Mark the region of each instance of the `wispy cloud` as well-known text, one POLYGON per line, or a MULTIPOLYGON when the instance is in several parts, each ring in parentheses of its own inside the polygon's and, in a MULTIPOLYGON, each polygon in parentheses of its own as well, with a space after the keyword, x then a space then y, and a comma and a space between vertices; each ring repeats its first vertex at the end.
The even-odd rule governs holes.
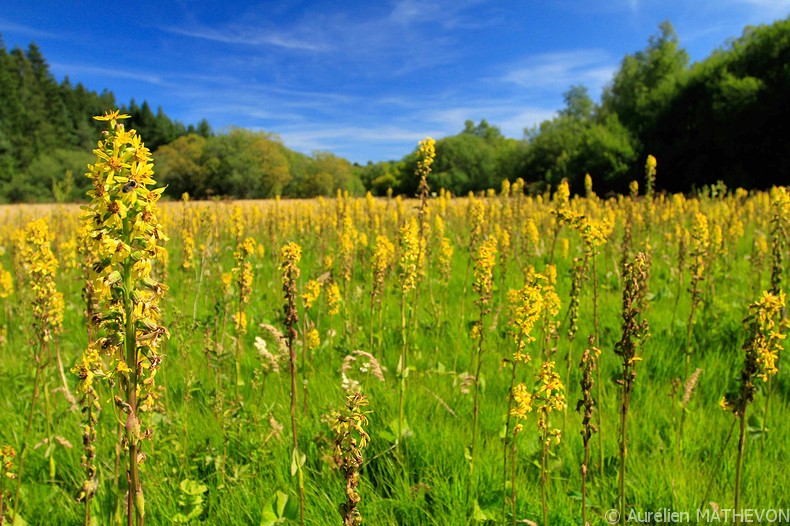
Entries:
POLYGON ((479 27, 486 24, 485 20, 480 18, 481 13, 477 12, 474 17, 468 16, 468 11, 473 7, 483 3, 483 0, 435 0, 431 1, 419 0, 397 0, 387 18, 391 22, 404 26, 416 24, 437 24, 446 29, 455 29, 461 27, 479 27))
POLYGON ((317 124, 313 127, 296 127, 277 132, 287 146, 305 153, 317 151, 329 151, 345 157, 354 162, 364 163, 370 160, 361 152, 377 151, 379 159, 394 159, 399 158, 412 149, 425 135, 441 136, 441 131, 421 128, 417 125, 408 128, 391 125, 379 126, 337 126, 317 124))
POLYGON ((137 72, 126 69, 116 69, 92 66, 81 64, 70 64, 55 62, 50 65, 54 73, 67 75, 84 74, 106 77, 127 79, 157 85, 166 85, 167 83, 164 78, 159 75, 142 72, 137 72))
POLYGON ((598 50, 577 50, 559 52, 545 53, 529 57, 514 66, 503 75, 501 80, 518 85, 519 87, 533 89, 563 89, 576 84, 584 84, 594 92, 608 82, 617 68, 617 64, 608 53, 598 50))
POLYGON ((491 125, 498 126, 504 135, 513 138, 521 138, 525 129, 536 125, 555 116, 556 110, 551 108, 527 105, 516 101, 501 101, 494 103, 461 106, 434 111, 426 117, 429 122, 437 123, 442 131, 441 135, 451 135, 460 132, 463 128, 465 121, 470 120, 477 122, 485 118, 491 125))
POLYGON ((235 26, 217 29, 202 27, 184 28, 168 26, 162 27, 162 29, 173 34, 229 44, 236 44, 248 46, 273 46, 292 50, 315 51, 325 51, 328 47, 318 42, 289 35, 258 28, 238 25, 235 26))
POLYGON ((737 3, 742 3, 749 4, 757 6, 764 8, 775 9, 790 9, 790 0, 732 0, 737 3))
POLYGON ((0 19, 0 32, 15 33, 29 37, 38 38, 59 38, 59 35, 55 33, 26 25, 16 23, 2 19, 0 19))
POLYGON ((755 9, 754 17, 765 18, 766 15, 773 17, 787 16, 790 12, 790 0, 725 0, 722 4, 731 4, 735 5, 740 4, 755 9))

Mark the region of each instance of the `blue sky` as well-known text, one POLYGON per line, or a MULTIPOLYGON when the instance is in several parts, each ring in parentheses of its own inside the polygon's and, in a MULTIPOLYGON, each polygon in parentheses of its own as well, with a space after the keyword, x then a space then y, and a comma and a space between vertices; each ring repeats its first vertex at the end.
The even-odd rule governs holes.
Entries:
POLYGON ((552 116, 562 105, 562 93, 572 84, 585 84, 596 101, 624 55, 644 48, 662 20, 670 19, 693 60, 701 60, 731 37, 739 37, 744 26, 771 22, 790 15, 790 0, 501 0, 281 1, 245 2, 233 0, 104 2, 0 0, 0 32, 7 48, 37 42, 58 80, 65 76, 94 90, 111 89, 119 102, 147 100, 181 122, 194 123, 205 117, 218 132, 231 125, 278 133, 286 145, 304 153, 327 150, 359 163, 402 158, 427 134, 437 138, 459 132, 466 120, 486 119, 510 137, 522 138, 524 129, 552 116))

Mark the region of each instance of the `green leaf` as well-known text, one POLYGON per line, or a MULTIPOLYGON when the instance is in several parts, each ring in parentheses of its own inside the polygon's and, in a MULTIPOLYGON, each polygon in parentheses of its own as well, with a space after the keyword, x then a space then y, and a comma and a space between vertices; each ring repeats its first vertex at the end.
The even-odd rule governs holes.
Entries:
POLYGON ((295 447, 292 452, 291 471, 291 476, 295 476, 297 473, 305 463, 306 459, 306 454, 302 453, 295 447))
POLYGON ((281 520, 276 516, 275 512, 270 509, 264 509, 262 516, 261 526, 275 526, 281 520))
POLYGON ((288 497, 287 501, 284 508, 283 507, 281 518, 293 521, 297 521, 299 513, 298 499, 288 497))
POLYGON ((278 490, 274 496, 274 507, 277 517, 283 517, 287 505, 289 500, 289 496, 281 491, 278 490))
POLYGON ((380 432, 378 435, 393 443, 402 438, 413 436, 413 433, 408 422, 404 417, 402 424, 402 429, 399 430, 399 419, 395 417, 388 425, 389 432, 385 431, 380 432))
POLYGON ((187 524, 191 520, 183 514, 179 512, 174 516, 171 519, 172 522, 176 524, 187 524))
POLYGON ((296 520, 298 516, 298 505, 297 501, 284 492, 277 490, 266 507, 263 511, 261 526, 273 526, 281 524, 288 520, 296 520))
POLYGON ((504 439, 507 437, 507 433, 508 429, 507 423, 503 424, 500 431, 499 436, 500 439, 504 439))
POLYGON ((486 522, 492 519, 485 511, 481 509, 477 500, 474 501, 473 515, 473 519, 477 522, 486 522))
POLYGON ((186 495, 192 496, 201 495, 207 491, 208 489, 206 485, 200 484, 190 479, 185 479, 180 482, 179 487, 182 492, 186 495))

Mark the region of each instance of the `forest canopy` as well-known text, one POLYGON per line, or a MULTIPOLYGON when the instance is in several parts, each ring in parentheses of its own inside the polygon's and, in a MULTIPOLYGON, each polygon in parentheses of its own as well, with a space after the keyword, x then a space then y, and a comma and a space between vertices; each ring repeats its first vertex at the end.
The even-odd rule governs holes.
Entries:
MULTIPOLYGON (((522 139, 506 138, 494 124, 468 121, 458 134, 438 139, 430 185, 435 189, 444 188, 457 195, 499 187, 503 179, 522 178, 534 192, 568 179, 574 192, 582 192, 585 173, 592 176, 598 193, 626 191, 629 181, 641 178, 646 155, 652 154, 659 159, 658 190, 686 192, 722 181, 727 187, 764 188, 788 182, 790 155, 785 143, 790 133, 790 18, 768 25, 746 28, 740 38, 732 39, 704 60, 691 64, 670 22, 662 23, 643 49, 625 56, 597 103, 582 84, 567 87, 563 105, 552 118, 526 130, 522 139)), ((414 179, 415 152, 404 155, 403 159, 358 165, 325 151, 306 155, 287 148, 276 134, 235 128, 215 133, 207 121, 187 125, 170 119, 160 106, 154 111, 147 101, 119 105, 111 91, 94 92, 67 78, 56 80, 36 43, 8 51, 0 39, 0 202, 71 201, 83 199, 88 181, 83 175, 101 130, 92 117, 115 107, 132 116, 127 125, 137 129, 153 153, 159 180, 168 185, 166 194, 175 199, 185 192, 197 198, 224 196, 239 198, 304 197, 333 194, 339 189, 359 193, 414 195, 418 181, 414 179)))

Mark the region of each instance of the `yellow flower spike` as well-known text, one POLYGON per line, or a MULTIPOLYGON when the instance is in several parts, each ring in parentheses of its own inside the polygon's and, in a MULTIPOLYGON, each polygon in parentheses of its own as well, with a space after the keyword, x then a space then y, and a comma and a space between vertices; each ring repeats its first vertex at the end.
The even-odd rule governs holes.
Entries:
POLYGON ((418 232, 418 226, 416 220, 412 219, 401 227, 399 240, 400 248, 400 258, 399 265, 400 269, 401 287, 404 293, 416 288, 419 266, 420 244, 418 232))
POLYGON ((563 179, 558 186, 554 194, 553 199, 558 209, 566 207, 569 203, 570 193, 569 184, 567 179, 563 179))
MULTIPOLYGON (((163 268, 168 254, 161 245, 167 239, 157 218, 159 212, 156 204, 164 188, 152 190, 149 186, 154 184, 150 153, 134 130, 128 130, 117 121, 130 117, 116 110, 94 118, 108 123, 109 127, 95 148, 96 162, 87 166, 93 187, 87 194, 92 198, 83 220, 88 252, 97 255, 88 280, 93 286, 93 296, 102 319, 95 328, 95 340, 83 353, 83 358, 74 371, 80 376, 80 389, 85 395, 83 401, 87 422, 84 440, 87 449, 94 439, 98 398, 92 386, 96 378, 107 378, 120 385, 126 396, 127 419, 126 424, 130 461, 131 482, 136 502, 142 502, 142 486, 136 466, 141 453, 139 431, 142 413, 154 409, 156 400, 154 378, 161 361, 159 350, 169 333, 161 324, 161 313, 158 303, 167 287, 152 278, 152 268, 163 268), (103 359, 118 358, 115 368, 104 374, 103 359)), ((91 485, 96 470, 86 463, 87 486, 91 485)), ((137 505, 136 513, 139 522, 143 520, 144 509, 137 505)))
POLYGON ((9 297, 13 292, 13 280, 12 276, 10 272, 6 270, 0 265, 0 298, 4 299, 9 297))
POLYGON ((432 137, 428 137, 419 143, 418 148, 418 158, 417 162, 416 175, 426 177, 431 171, 431 167, 436 156, 435 147, 436 142, 432 137))
POLYGON ((321 283, 317 280, 312 279, 307 282, 304 287, 304 292, 302 293, 302 297, 304 304, 305 309, 309 310, 318 299, 320 295, 321 289, 321 283))
POLYGON ((498 251, 498 243, 496 238, 492 236, 488 238, 481 243, 475 256, 474 279, 473 288, 479 295, 481 304, 486 305, 490 302, 493 290, 493 270, 496 262, 496 258, 498 251))
POLYGON ((330 316, 338 314, 340 310, 341 295, 339 287, 336 282, 333 281, 328 284, 326 288, 327 298, 327 304, 328 312, 330 316))

